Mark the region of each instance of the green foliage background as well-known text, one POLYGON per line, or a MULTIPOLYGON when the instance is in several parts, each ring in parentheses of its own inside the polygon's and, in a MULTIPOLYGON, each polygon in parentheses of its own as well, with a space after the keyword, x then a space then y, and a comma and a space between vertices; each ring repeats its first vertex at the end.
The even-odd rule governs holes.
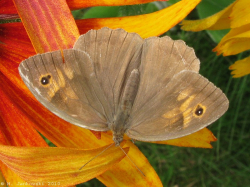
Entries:
MULTIPOLYGON (((233 79, 228 68, 232 64, 237 60, 250 55, 248 51, 236 56, 224 57, 215 55, 212 50, 228 30, 208 32, 204 31, 195 33, 182 31, 178 25, 165 34, 170 36, 175 40, 180 39, 184 40, 187 44, 195 49, 197 55, 201 62, 201 68, 200 73, 216 85, 221 88, 230 100, 230 107, 224 116, 209 127, 218 139, 218 141, 213 143, 214 149, 187 148, 153 144, 150 143, 136 142, 139 148, 145 155, 158 174, 164 186, 169 186, 190 187, 194 186, 215 187, 227 187, 250 186, 250 180, 249 176, 250 170, 250 126, 250 98, 249 76, 237 79, 233 79)), ((171 0, 168 2, 155 2, 142 5, 115 7, 95 7, 72 12, 76 18, 112 17, 150 13, 161 9, 179 0, 171 0)), ((189 19, 197 19, 209 16, 230 4, 234 0, 203 0, 201 4, 186 18, 189 19)), ((86 183, 77 186, 99 187, 104 185, 96 179, 94 179, 86 183)))

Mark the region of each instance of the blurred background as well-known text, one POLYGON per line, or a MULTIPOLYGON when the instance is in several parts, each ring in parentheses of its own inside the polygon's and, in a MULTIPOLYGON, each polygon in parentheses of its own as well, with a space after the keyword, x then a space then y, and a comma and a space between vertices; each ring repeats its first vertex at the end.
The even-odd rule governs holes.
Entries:
MULTIPOLYGON (((225 57, 216 55, 212 50, 229 30, 213 31, 189 32, 181 30, 179 24, 164 34, 169 36, 176 40, 179 39, 183 40, 190 46, 194 48, 197 56, 201 62, 200 73, 207 78, 217 86, 220 87, 227 96, 230 102, 230 106, 225 115, 213 124, 208 127, 218 139, 217 141, 212 143, 214 149, 176 147, 167 145, 159 145, 150 143, 134 142, 145 155, 158 174, 164 186, 173 187, 191 187, 195 186, 210 187, 227 187, 250 186, 250 126, 250 98, 249 76, 238 78, 232 78, 228 67, 236 61, 245 57, 249 56, 249 50, 238 55, 225 57)), ((144 14, 157 11, 177 2, 179 0, 170 0, 167 2, 155 2, 146 4, 131 6, 109 7, 96 7, 74 11, 73 14, 76 19, 89 18, 115 17, 144 14)), ((234 1, 232 0, 202 0, 195 10, 190 13, 186 19, 193 20, 207 17, 221 10, 234 1)), ((104 185, 96 179, 94 179, 86 183, 77 186, 81 186, 100 187, 104 185)))

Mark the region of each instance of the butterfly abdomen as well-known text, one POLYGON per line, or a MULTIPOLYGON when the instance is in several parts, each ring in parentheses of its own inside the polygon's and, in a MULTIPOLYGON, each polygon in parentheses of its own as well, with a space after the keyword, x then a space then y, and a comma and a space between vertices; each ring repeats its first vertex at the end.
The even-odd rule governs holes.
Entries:
POLYGON ((119 145, 122 140, 123 140, 123 136, 126 130, 126 123, 128 119, 134 102, 138 89, 140 78, 139 70, 138 69, 134 69, 131 73, 125 86, 124 91, 121 98, 120 102, 113 124, 111 124, 111 129, 113 132, 113 138, 116 145, 119 145))

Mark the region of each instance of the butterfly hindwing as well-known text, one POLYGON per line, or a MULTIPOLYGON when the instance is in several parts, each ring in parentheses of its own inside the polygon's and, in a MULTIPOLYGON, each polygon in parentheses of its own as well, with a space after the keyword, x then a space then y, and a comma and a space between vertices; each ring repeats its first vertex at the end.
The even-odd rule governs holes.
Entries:
POLYGON ((159 141, 177 138, 193 133, 207 126, 224 114, 228 107, 228 100, 221 90, 215 86, 204 77, 195 72, 187 70, 184 70, 175 75, 165 87, 153 97, 143 106, 143 110, 137 111, 130 120, 128 125, 128 129, 126 133, 129 137, 137 140, 148 141, 159 141))

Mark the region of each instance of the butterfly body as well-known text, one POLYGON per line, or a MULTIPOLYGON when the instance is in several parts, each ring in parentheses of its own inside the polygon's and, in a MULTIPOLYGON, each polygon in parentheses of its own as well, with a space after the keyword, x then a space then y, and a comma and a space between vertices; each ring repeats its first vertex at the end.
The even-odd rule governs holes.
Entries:
POLYGON ((144 141, 157 141, 178 138, 195 132, 207 126, 219 118, 227 110, 229 103, 222 91, 198 73, 200 63, 195 54, 193 49, 187 46, 184 42, 179 40, 175 41, 168 37, 154 37, 143 40, 137 33, 129 33, 121 29, 103 28, 99 30, 92 30, 80 37, 72 49, 51 52, 37 55, 24 60, 19 67, 20 74, 24 82, 37 99, 52 112, 70 123, 88 129, 99 131, 112 131, 115 144, 119 146, 125 132, 132 139, 144 141))
POLYGON ((121 99, 117 113, 114 118, 114 122, 111 124, 110 129, 112 130, 113 134, 113 139, 116 145, 118 146, 123 139, 124 133, 126 132, 127 126, 127 121, 129 118, 129 117, 138 89, 140 77, 139 79, 139 71, 138 69, 134 69, 131 73, 127 82, 123 93, 121 99))

